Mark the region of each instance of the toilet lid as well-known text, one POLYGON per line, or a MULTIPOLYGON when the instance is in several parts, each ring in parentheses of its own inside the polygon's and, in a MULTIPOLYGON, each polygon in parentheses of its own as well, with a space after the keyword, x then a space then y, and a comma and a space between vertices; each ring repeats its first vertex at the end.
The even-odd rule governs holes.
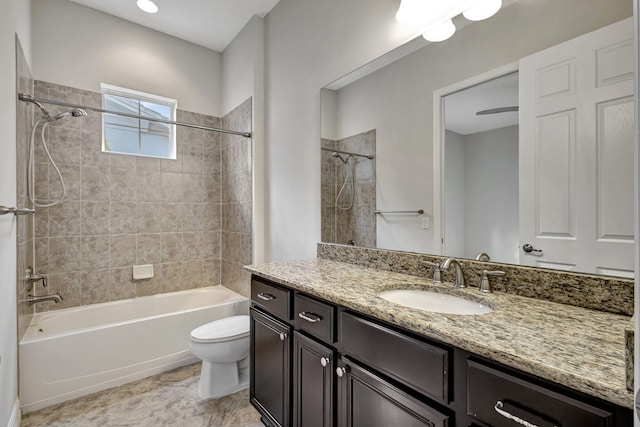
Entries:
POLYGON ((250 323, 250 318, 247 314, 223 318, 203 325, 191 331, 191 337, 194 341, 203 342, 222 342, 244 337, 249 335, 250 323))

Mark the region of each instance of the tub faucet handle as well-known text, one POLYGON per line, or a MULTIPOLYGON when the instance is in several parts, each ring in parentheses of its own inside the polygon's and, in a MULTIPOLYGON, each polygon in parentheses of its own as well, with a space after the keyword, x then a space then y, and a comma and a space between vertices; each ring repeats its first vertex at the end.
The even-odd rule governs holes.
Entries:
POLYGON ((29 280, 33 283, 41 281, 43 287, 47 287, 47 279, 45 275, 37 274, 32 274, 29 276, 29 280))

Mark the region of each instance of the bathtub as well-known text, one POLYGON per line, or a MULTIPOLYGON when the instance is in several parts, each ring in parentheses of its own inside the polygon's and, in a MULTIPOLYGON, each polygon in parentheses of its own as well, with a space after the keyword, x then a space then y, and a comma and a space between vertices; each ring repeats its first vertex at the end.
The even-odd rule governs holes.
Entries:
POLYGON ((238 314, 248 314, 249 300, 221 285, 203 288, 46 312, 35 315, 24 337, 19 344, 20 376, 20 404, 24 414, 55 404, 198 361, 188 350, 190 331, 196 327, 211 321, 238 314))

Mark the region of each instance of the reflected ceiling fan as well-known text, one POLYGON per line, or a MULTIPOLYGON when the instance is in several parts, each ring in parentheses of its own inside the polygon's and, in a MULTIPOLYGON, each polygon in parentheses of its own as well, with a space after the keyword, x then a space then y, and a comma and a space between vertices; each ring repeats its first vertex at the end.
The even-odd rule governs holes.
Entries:
POLYGON ((508 107, 502 107, 483 110, 476 112, 476 115, 486 115, 502 113, 511 112, 518 112, 519 110, 519 106, 510 106, 508 107))

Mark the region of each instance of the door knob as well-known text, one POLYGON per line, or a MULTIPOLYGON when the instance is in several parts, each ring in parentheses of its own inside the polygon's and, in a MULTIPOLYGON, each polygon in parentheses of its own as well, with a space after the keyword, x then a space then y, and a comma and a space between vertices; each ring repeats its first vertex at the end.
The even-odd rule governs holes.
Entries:
POLYGON ((527 243, 522 246, 523 251, 526 253, 536 255, 542 255, 543 251, 539 249, 535 249, 532 245, 527 243))
POLYGON ((322 367, 324 367, 328 366, 329 362, 330 362, 329 358, 322 357, 320 360, 322 367))
POLYGON ((346 372, 346 369, 343 367, 340 367, 336 368, 336 375, 340 378, 342 378, 346 372))
POLYGON ((287 339, 287 334, 285 333, 281 333, 280 332, 279 337, 281 341, 285 341, 286 337, 287 339))

